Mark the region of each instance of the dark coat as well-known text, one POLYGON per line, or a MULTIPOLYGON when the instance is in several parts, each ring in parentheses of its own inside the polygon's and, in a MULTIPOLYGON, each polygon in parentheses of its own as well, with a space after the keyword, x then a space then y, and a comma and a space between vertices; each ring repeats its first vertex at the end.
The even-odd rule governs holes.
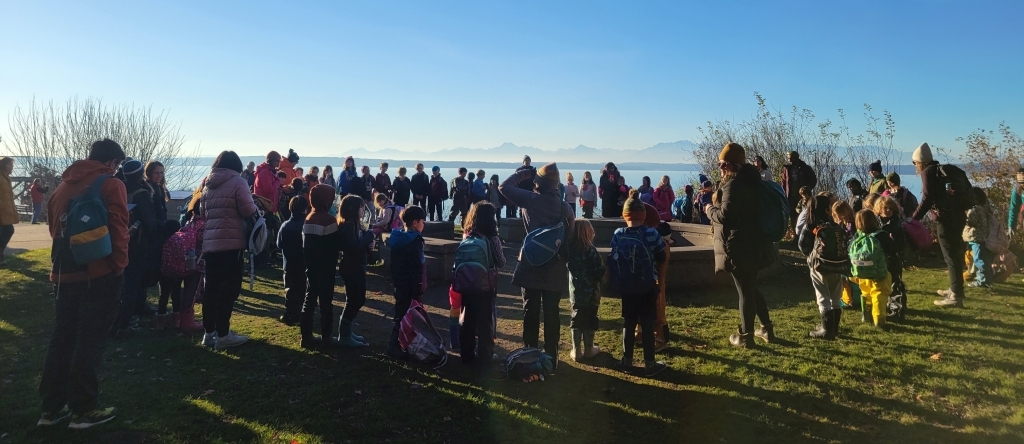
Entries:
POLYGON ((938 162, 932 162, 919 174, 922 181, 922 196, 918 206, 911 216, 914 220, 921 220, 929 210, 936 208, 938 215, 936 220, 940 223, 950 221, 956 224, 963 224, 966 220, 966 209, 958 211, 940 211, 941 207, 948 206, 945 200, 947 196, 946 185, 947 180, 941 174, 938 162))
POLYGON ((305 264, 303 256, 303 230, 306 214, 294 215, 282 224, 278 234, 277 245, 283 252, 284 260, 284 270, 305 271, 305 264))
POLYGON ((448 199, 448 188, 445 179, 440 175, 436 176, 432 176, 429 182, 430 188, 429 197, 443 201, 448 199))
MULTIPOLYGON (((535 229, 564 221, 566 225, 566 238, 571 240, 575 217, 569 205, 561 199, 556 189, 546 190, 539 193, 535 191, 528 191, 518 187, 519 183, 532 178, 533 170, 522 170, 508 177, 499 187, 501 194, 514 205, 522 209, 523 218, 527 233, 535 229)), ((518 287, 560 292, 568 289, 568 276, 565 256, 559 253, 551 262, 539 267, 534 267, 523 261, 518 262, 511 282, 518 287)))
POLYGON ((430 192, 430 178, 428 174, 424 172, 416 172, 411 178, 411 192, 413 195, 417 195, 425 197, 429 196, 430 192))
POLYGON ((613 175, 606 172, 601 175, 599 179, 599 193, 602 204, 602 217, 617 217, 621 216, 621 209, 618 205, 618 201, 621 195, 617 181, 620 172, 616 171, 613 175))
POLYGON ((409 178, 403 178, 400 176, 395 178, 393 183, 392 188, 394 194, 393 199, 394 203, 398 205, 405 206, 409 203, 411 191, 411 182, 409 178))
POLYGON ((719 195, 718 204, 710 207, 708 215, 713 225, 716 271, 725 271, 730 272, 738 270, 749 272, 755 272, 768 266, 773 260, 772 254, 774 250, 770 241, 766 240, 761 234, 758 219, 757 188, 761 179, 757 168, 745 163, 734 178, 721 184, 718 191, 719 195))
POLYGON ((369 230, 360 230, 355 223, 348 223, 339 225, 340 239, 340 249, 342 253, 339 269, 343 273, 347 273, 359 270, 365 271, 368 259, 369 247, 374 238, 373 232, 369 230))
POLYGON ((392 282, 395 289, 395 299, 407 298, 419 300, 424 294, 426 269, 424 251, 424 240, 419 232, 408 232, 396 229, 392 231, 391 235, 388 240, 388 245, 391 249, 392 282))
POLYGON ((817 178, 813 169, 802 160, 797 159, 795 162, 783 166, 781 181, 781 185, 790 199, 799 198, 799 189, 804 186, 808 186, 812 189, 817 186, 817 178))

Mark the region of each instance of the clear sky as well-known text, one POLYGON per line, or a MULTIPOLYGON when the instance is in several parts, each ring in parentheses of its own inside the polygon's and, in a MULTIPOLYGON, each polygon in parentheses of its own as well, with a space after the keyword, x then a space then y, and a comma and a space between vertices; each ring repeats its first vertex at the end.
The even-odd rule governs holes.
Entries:
POLYGON ((547 149, 567 148, 582 144, 597 148, 640 149, 659 143, 699 137, 696 128, 707 120, 748 118, 755 110, 753 91, 762 92, 776 108, 797 105, 834 119, 836 107, 847 109, 853 130, 862 128, 861 104, 892 111, 897 125, 896 146, 909 151, 922 141, 957 149, 956 137, 1005 121, 1019 132, 1024 119, 1024 1, 836 1, 590 2, 544 1, 394 2, 136 1, 0 1, 0 114, 6 117, 16 105, 36 100, 63 101, 74 95, 167 109, 191 144, 201 143, 206 155, 230 148, 249 156, 292 147, 304 155, 340 155, 353 148, 431 151, 457 147, 489 148, 507 142, 547 149))

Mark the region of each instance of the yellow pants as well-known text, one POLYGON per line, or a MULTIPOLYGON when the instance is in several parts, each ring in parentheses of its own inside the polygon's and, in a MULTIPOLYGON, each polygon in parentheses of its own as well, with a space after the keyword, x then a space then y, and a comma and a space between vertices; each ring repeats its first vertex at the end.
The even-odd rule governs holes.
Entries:
POLYGON ((891 275, 887 275, 883 280, 875 280, 851 278, 851 280, 857 282, 861 292, 861 297, 865 314, 868 310, 870 304, 870 309, 875 325, 878 326, 884 325, 886 320, 886 309, 892 284, 891 275))

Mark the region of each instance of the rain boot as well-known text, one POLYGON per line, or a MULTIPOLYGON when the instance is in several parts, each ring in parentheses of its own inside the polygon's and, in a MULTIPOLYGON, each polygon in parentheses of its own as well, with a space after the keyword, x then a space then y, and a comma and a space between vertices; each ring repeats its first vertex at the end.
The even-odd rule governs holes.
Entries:
MULTIPOLYGON (((334 319, 332 313, 325 313, 321 312, 321 347, 326 348, 340 348, 340 343, 333 337, 334 331, 334 319)), ((350 339, 350 331, 347 339, 350 339)))
POLYGON ((833 322, 834 328, 833 326, 834 335, 837 339, 839 336, 842 313, 843 310, 840 308, 833 310, 833 322))
POLYGON ((320 349, 321 341, 313 336, 312 330, 313 326, 313 314, 311 311, 307 312, 304 311, 301 315, 299 324, 300 326, 300 331, 301 339, 300 346, 305 349, 320 349))
POLYGON ((809 332, 809 336, 813 338, 824 339, 834 339, 833 329, 834 315, 832 310, 820 314, 821 322, 814 331, 809 332))
POLYGON ((408 355, 401 347, 399 340, 399 323, 395 323, 392 332, 387 349, 385 353, 390 357, 394 359, 406 359, 408 355))
POLYGON ((341 319, 339 326, 339 333, 337 341, 338 346, 345 348, 353 348, 366 346, 369 344, 366 344, 361 341, 356 341, 353 337, 351 329, 352 325, 352 321, 350 320, 341 319))
POLYGON ((583 335, 582 330, 578 329, 571 329, 572 339, 572 343, 571 356, 574 361, 579 362, 583 359, 584 355, 584 350, 581 344, 583 340, 583 335))
POLYGON ((205 330, 201 322, 194 321, 195 313, 194 306, 190 306, 188 309, 184 310, 180 313, 180 323, 179 328, 182 332, 189 333, 195 333, 203 331, 205 330))

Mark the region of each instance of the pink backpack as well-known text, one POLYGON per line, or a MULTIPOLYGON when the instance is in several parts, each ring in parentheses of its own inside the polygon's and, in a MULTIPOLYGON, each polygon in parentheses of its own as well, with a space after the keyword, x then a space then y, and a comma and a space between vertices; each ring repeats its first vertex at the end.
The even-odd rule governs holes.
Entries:
POLYGON ((412 300, 408 310, 401 320, 399 335, 399 342, 402 349, 409 354, 409 357, 419 362, 436 365, 435 369, 444 366, 447 360, 447 352, 443 339, 430 320, 429 314, 417 300, 412 300))
POLYGON ((403 230, 403 222, 401 219, 400 214, 403 209, 403 207, 399 205, 392 205, 388 206, 392 209, 392 215, 389 227, 392 230, 398 229, 399 230, 403 230))
POLYGON ((919 221, 908 217, 903 223, 902 226, 914 250, 920 250, 930 247, 934 241, 930 232, 926 226, 919 221))
POLYGON ((202 252, 202 241, 205 225, 205 221, 195 215, 186 225, 172 235, 164 244, 162 251, 161 272, 163 276, 174 278, 183 278, 197 272, 197 263, 202 252))

